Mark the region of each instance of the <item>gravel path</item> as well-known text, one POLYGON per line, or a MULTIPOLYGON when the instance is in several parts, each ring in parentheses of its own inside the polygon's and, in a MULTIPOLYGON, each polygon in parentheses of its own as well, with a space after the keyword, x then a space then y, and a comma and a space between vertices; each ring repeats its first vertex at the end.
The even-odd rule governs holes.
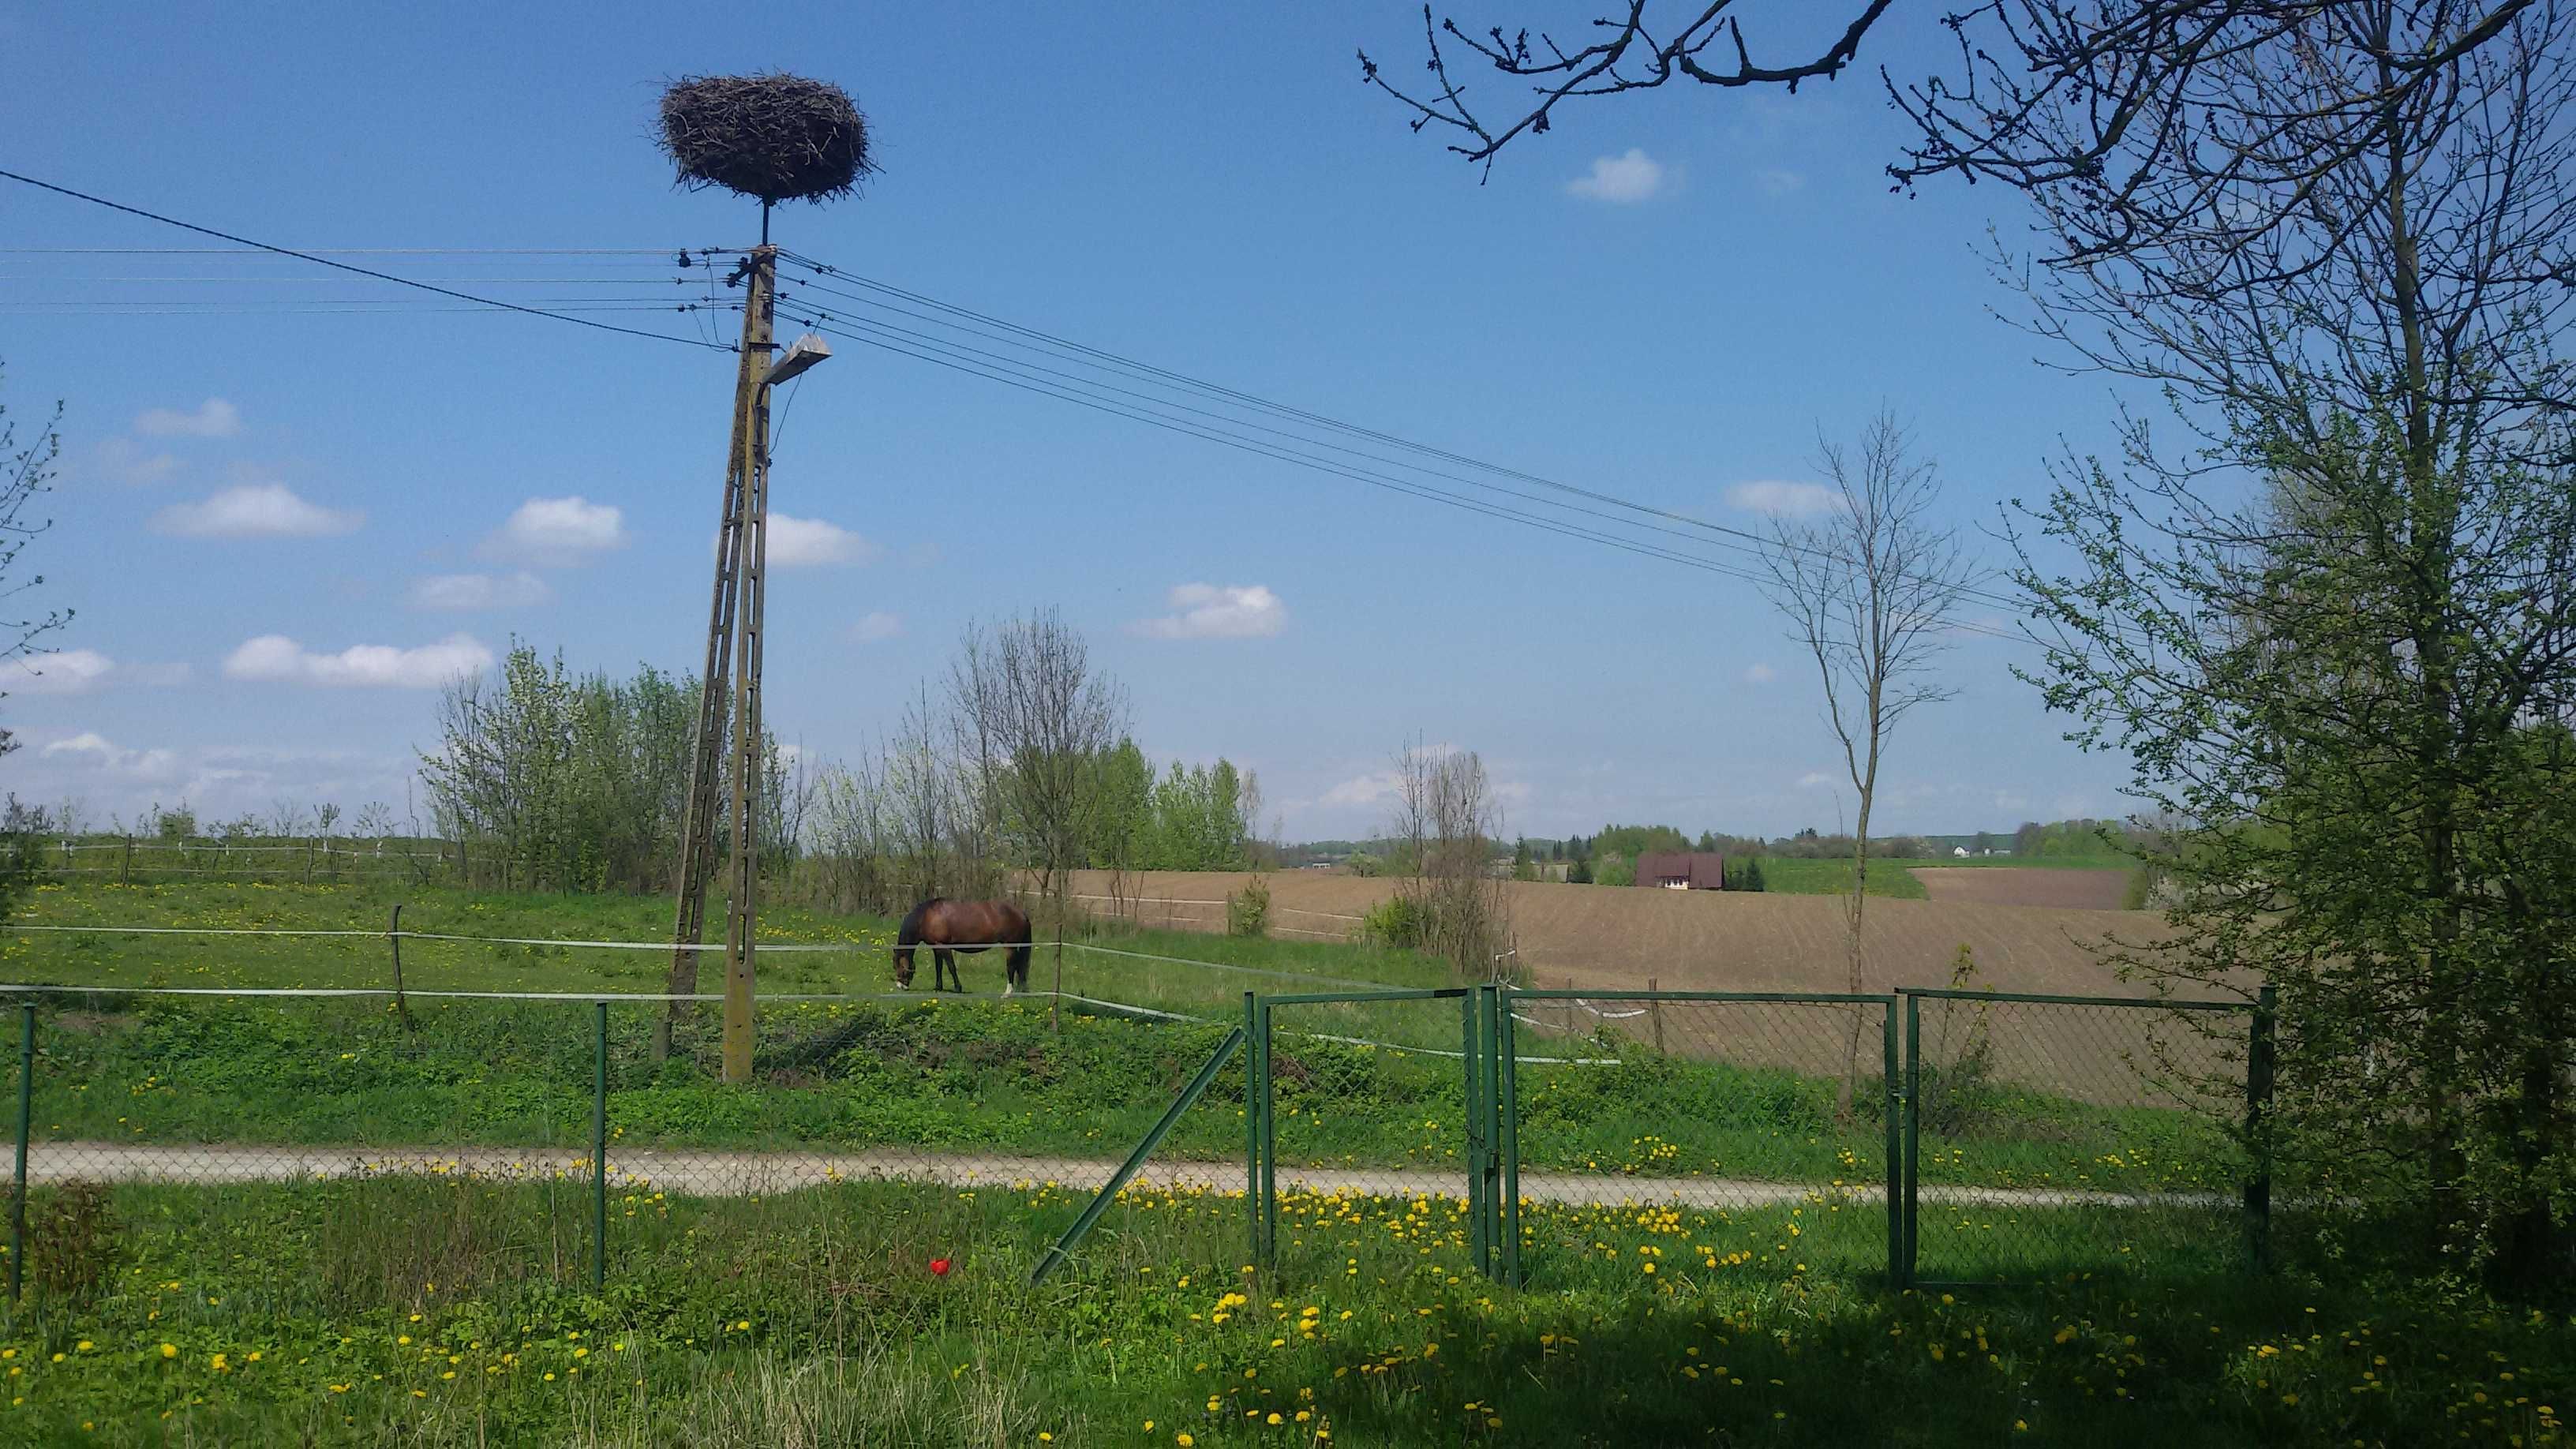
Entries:
MULTIPOLYGON (((78 1180, 191 1183, 289 1182, 389 1173, 588 1182, 587 1154, 567 1147, 425 1149, 416 1147, 191 1145, 39 1140, 29 1146, 28 1181, 41 1184, 78 1180)), ((752 1196, 849 1181, 900 1181, 961 1187, 1047 1184, 1091 1192, 1108 1182, 1118 1163, 1099 1159, 888 1149, 830 1153, 614 1149, 609 1159, 612 1188, 715 1197, 752 1196)), ((1684 1178, 1523 1172, 1518 1185, 1525 1201, 1592 1207, 1672 1202, 1728 1207, 1790 1204, 1836 1196, 1857 1203, 1884 1202, 1884 1188, 1695 1177, 1684 1178)), ((1919 1196, 1926 1204, 2007 1207, 2223 1207, 2233 1200, 2216 1193, 2143 1194, 1924 1185, 1919 1196)), ((1463 1195, 1463 1175, 1414 1169, 1282 1165, 1277 1184, 1285 1190, 1416 1196, 1463 1195)), ((1236 1191, 1245 1182, 1238 1164, 1149 1161, 1133 1185, 1191 1191, 1236 1191)))

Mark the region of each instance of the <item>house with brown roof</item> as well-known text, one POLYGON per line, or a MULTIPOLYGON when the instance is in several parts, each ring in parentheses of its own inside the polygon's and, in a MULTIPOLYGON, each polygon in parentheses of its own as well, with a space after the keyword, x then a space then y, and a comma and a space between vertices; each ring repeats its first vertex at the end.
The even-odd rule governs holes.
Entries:
POLYGON ((1725 890, 1725 856, 1707 852, 1640 853, 1635 866, 1635 885, 1678 890, 1725 890))

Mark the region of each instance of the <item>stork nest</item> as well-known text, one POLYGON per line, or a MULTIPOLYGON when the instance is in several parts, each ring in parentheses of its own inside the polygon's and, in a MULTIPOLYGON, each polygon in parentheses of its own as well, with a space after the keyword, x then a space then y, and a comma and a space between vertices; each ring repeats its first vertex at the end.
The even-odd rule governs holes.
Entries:
POLYGON ((843 90, 830 83, 779 73, 759 75, 685 77, 667 87, 660 102, 661 144, 676 166, 678 183, 689 190, 717 186, 770 203, 801 198, 818 202, 852 194, 859 178, 871 171, 866 120, 843 90))

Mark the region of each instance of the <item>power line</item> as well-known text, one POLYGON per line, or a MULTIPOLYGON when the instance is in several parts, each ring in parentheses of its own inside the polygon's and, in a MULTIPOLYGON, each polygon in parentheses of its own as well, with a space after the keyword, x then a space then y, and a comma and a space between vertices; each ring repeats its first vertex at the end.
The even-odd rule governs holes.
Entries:
POLYGON ((668 258, 684 253, 705 256, 738 254, 748 249, 731 247, 681 248, 311 248, 287 249, 255 243, 245 247, 205 248, 0 247, 0 255, 135 256, 255 256, 282 251, 299 257, 320 256, 414 255, 423 256, 583 256, 606 257, 645 256, 668 258))
POLYGON ((257 250, 293 257, 320 265, 489 307, 559 320, 589 328, 693 346, 709 345, 696 339, 654 332, 479 296, 345 262, 333 261, 322 255, 269 244, 127 205, 7 170, 0 170, 0 177, 85 202, 257 250))
MULTIPOLYGON (((1347 435, 1675 524, 1728 541, 1716 545, 1756 554, 1784 544, 1763 535, 1564 482, 1348 422, 1118 354, 839 269, 797 253, 781 251, 784 258, 821 276, 839 280, 984 325, 980 328, 896 306, 816 280, 800 281, 799 288, 1108 372, 1153 385, 1347 435)), ((1364 452, 1359 456, 1534 502, 1527 493, 1364 452)), ((1961 598, 2017 610, 2022 601, 1970 586, 1959 591, 1961 598)), ((1790 541, 1785 546, 1828 559, 1836 558, 1829 550, 1790 541)), ((1311 445, 1352 452, 1320 439, 1300 438, 1311 445)), ((1241 419, 1227 419, 1241 426, 1262 427, 1241 419)))
POLYGON ((1095 382, 1059 370, 1036 366, 979 349, 950 343, 911 330, 807 308, 811 316, 867 329, 872 335, 897 337, 914 345, 931 348, 951 358, 971 357, 984 366, 1005 369, 1020 377, 1040 376, 1057 380, 1058 385, 1126 398, 1136 407, 1172 409, 1207 421, 1204 426, 1245 428, 1293 443, 1326 449, 1364 461, 1417 471, 1428 476, 1482 488, 1538 506, 1556 508, 1612 523, 1700 543, 1708 542, 1681 530, 1624 519, 1607 512, 1480 483, 1467 478, 1230 417, 1212 411, 1151 397, 1133 390, 1095 382))
MULTIPOLYGON (((1062 386, 925 351, 874 334, 826 326, 817 319, 808 323, 826 334, 1027 391, 1232 448, 1556 534, 1758 585, 1767 580, 1715 560, 1534 514, 1305 453, 1282 444, 1232 433, 1214 425, 1155 412, 1145 405, 1106 400, 1062 386)), ((1953 621, 1951 627, 1961 632, 2019 642, 2022 636, 1968 621, 1953 621)))
POLYGON ((1495 517, 1528 523, 1543 530, 1578 537, 1748 581, 1755 577, 1704 559, 1535 516, 1356 469, 1254 439, 1036 383, 883 340, 870 335, 821 327, 825 333, 858 343, 1189 436, 1425 498, 1448 502, 1495 517))

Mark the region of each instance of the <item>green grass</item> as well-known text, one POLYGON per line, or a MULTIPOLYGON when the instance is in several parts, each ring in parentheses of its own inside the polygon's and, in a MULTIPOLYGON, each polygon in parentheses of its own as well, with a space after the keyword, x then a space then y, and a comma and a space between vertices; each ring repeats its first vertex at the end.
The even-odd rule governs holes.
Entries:
MULTIPOLYGON (((429 886, 222 884, 41 887, 14 924, 384 932, 398 903, 405 932, 547 940, 656 941, 671 937, 671 904, 652 897, 504 893, 429 886)), ((1323 977, 1383 989, 1447 985, 1447 968, 1412 952, 1373 947, 1119 928, 1065 955, 1064 990, 1083 995, 1115 990, 1129 1004, 1239 1017, 1242 990, 1330 989, 1323 977), (1238 968, 1162 964, 1109 950, 1238 968)), ((178 936, 64 934, 0 930, 0 978, 16 982, 204 987, 389 988, 393 983, 393 955, 382 935, 341 937, 178 936)), ((666 952, 408 940, 400 948, 405 987, 414 991, 659 992, 671 960, 666 952)), ((893 991, 893 922, 878 917, 830 915, 794 906, 764 905, 760 918, 763 943, 847 946, 846 952, 771 954, 760 961, 762 993, 873 993, 893 991)), ((988 995, 1002 988, 1003 957, 990 951, 959 958, 969 991, 988 995)), ((1051 947, 1038 945, 1031 985, 1045 990, 1055 979, 1051 947)), ((915 985, 927 991, 933 965, 926 952, 917 956, 915 985)), ((710 952, 702 986, 712 991, 721 975, 710 952)), ((722 906, 711 901, 708 918, 721 940, 722 906)))
POLYGON ((1033 1291, 1027 1269, 1078 1202, 1046 1188, 847 1186, 758 1201, 623 1200, 607 1291, 590 1289, 582 1216, 539 1186, 394 1179, 254 1188, 120 1187, 82 1211, 45 1192, 33 1206, 56 1265, 0 1326, 10 1369, 0 1441, 36 1444, 469 1444, 1484 1445, 2147 1444, 2193 1446, 2565 1442, 2556 1411, 2576 1389, 2576 1333, 2405 1284, 2241 1279, 2177 1253, 2152 1274, 2057 1277, 2041 1288, 1998 1294, 1886 1293, 1867 1232, 1818 1205, 1740 1213, 1603 1209, 1534 1211, 1526 1223, 1534 1286, 1513 1291, 1472 1273, 1456 1203, 1375 1198, 1289 1199, 1277 1273, 1246 1272, 1240 1196, 1140 1193, 1116 1208, 1068 1270, 1033 1291))
MULTIPOLYGON (((1043 1153, 1114 1159, 1141 1136, 1240 1014, 1240 992, 1312 984, 1301 972, 1414 986, 1440 981, 1440 968, 1409 954, 1358 947, 1151 934, 1118 938, 1122 950, 1197 956, 1260 975, 1128 957, 1068 952, 1067 991, 1199 1018, 1175 1021, 1070 1003, 1060 1023, 1044 1001, 928 995, 860 1002, 772 1002, 761 1010, 753 1093, 719 1084, 712 1010, 681 1022, 671 1061, 652 1059, 653 1003, 616 1003, 608 1015, 608 1117, 617 1147, 1043 1153)), ((541 1148, 585 1156, 597 1050, 588 1004, 415 998, 402 1016, 384 998, 240 999, 123 995, 42 998, 35 1134, 43 1141, 541 1148)), ((1779 1004, 1671 1003, 1669 1056, 1609 1030, 1582 1039, 1524 1029, 1519 1088, 1521 1157, 1528 1170, 1708 1181, 1712 1199, 1731 1181, 1884 1183, 1884 1088, 1865 1076, 1848 1115, 1836 1110, 1837 1081, 1769 1063, 1832 1059, 1845 1008, 1779 1004)), ((1278 1138, 1283 1161, 1297 1165, 1451 1171, 1458 1159, 1462 1095, 1455 1000, 1276 1007, 1278 1138)), ((2240 1173, 2234 1146, 2215 1125, 2175 1109, 2091 1105, 2067 1096, 1992 1083, 1952 1137, 1927 1137, 1925 1182, 2163 1193, 2231 1191, 2240 1173)), ((380 984, 389 963, 382 939, 45 934, 0 935, 7 976, 52 982, 240 986, 380 984)), ((40 894, 37 920, 339 929, 382 920, 389 903, 347 889, 140 888, 40 894)), ((406 981, 415 989, 623 990, 659 988, 662 954, 408 941, 406 981)), ((637 938, 660 907, 652 901, 476 896, 450 892, 406 907, 406 928, 499 936, 637 938)), ((765 937, 853 942, 852 953, 771 957, 763 990, 883 992, 883 924, 783 911, 764 917, 765 937)), ((1244 1086, 1238 1065, 1176 1130, 1166 1156, 1239 1160, 1244 1086)))
MULTIPOLYGON (((1831 895, 1848 893, 1853 874, 1850 859, 1812 859, 1766 856, 1761 861, 1765 890, 1774 893, 1831 895)), ((1904 868, 1908 865, 1926 863, 1872 860, 1867 891, 1872 898, 1927 899, 1923 886, 1904 868)))
MULTIPOLYGON (((2124 871, 2134 869, 2136 862, 2122 857, 2047 856, 2019 857, 1991 857, 1907 859, 1884 858, 1872 859, 1867 893, 1873 898, 1928 899, 1926 890, 1911 872, 1915 868, 2033 868, 2124 871)), ((1848 891, 1852 875, 1851 862, 1847 859, 1812 859, 1766 856, 1761 859, 1767 891, 1796 894, 1842 894, 1848 891)))

